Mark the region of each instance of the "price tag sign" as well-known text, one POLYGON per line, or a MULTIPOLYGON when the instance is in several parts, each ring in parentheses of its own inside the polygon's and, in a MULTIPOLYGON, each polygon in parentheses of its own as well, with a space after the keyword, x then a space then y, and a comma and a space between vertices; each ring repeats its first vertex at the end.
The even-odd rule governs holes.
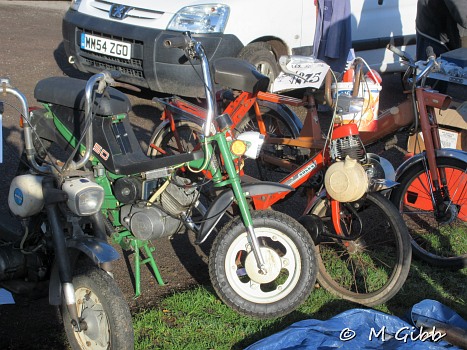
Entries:
POLYGON ((320 88, 329 69, 328 65, 322 61, 318 60, 314 62, 307 61, 303 59, 294 59, 293 55, 292 58, 287 64, 280 66, 283 70, 275 80, 273 84, 272 90, 276 92, 294 89, 305 88, 309 87, 312 88, 320 88))
POLYGON ((458 134, 457 132, 450 131, 443 129, 439 129, 440 139, 442 148, 450 148, 455 149, 457 148, 458 134))

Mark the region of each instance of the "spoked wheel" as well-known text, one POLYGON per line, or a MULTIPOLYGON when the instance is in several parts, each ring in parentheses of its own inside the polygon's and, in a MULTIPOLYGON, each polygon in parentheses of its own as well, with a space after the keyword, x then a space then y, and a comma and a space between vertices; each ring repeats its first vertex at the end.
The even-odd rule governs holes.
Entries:
MULTIPOLYGON (((266 141, 262 148, 260 157, 256 161, 250 160, 245 160, 247 172, 249 172, 249 168, 254 166, 253 162, 256 162, 256 169, 252 168, 250 172, 257 170, 262 180, 274 180, 278 181, 286 174, 290 173, 291 169, 286 164, 301 164, 309 155, 309 150, 280 144, 273 144, 266 141)), ((296 138, 298 135, 294 128, 280 115, 274 111, 264 107, 261 108, 262 118, 267 136, 274 138, 296 138)), ((248 113, 239 123, 235 128, 237 134, 246 131, 261 131, 254 113, 248 113)))
POLYGON ((314 286, 316 279, 317 268, 313 243, 304 228, 291 218, 279 212, 273 211, 252 212, 253 225, 260 244, 260 249, 266 265, 265 272, 260 272, 243 223, 241 219, 237 217, 222 229, 214 241, 211 251, 209 262, 209 271, 212 283, 220 298, 230 307, 242 314, 260 318, 272 318, 282 316, 289 313, 299 306, 308 296, 314 286))
POLYGON ((76 273, 73 279, 78 316, 80 318, 83 330, 76 333, 71 323, 71 319, 67 308, 64 301, 61 307, 61 311, 66 334, 72 349, 91 349, 95 350, 104 349, 118 349, 125 350, 134 348, 134 336, 130 311, 123 295, 115 282, 107 273, 100 269, 93 266, 76 273))
POLYGON ((341 203, 341 224, 349 236, 353 235, 356 239, 347 241, 331 237, 326 237, 326 233, 336 234, 332 222, 328 200, 324 199, 313 209, 312 213, 321 217, 325 227, 325 233, 321 237, 317 246, 319 271, 318 276, 318 282, 331 293, 350 301, 369 306, 377 305, 385 302, 394 296, 400 289, 404 283, 409 273, 411 261, 411 250, 409 237, 404 222, 394 206, 384 197, 377 193, 370 193, 364 199, 351 203, 341 203))
POLYGON ((150 145, 147 152, 147 156, 155 157, 167 155, 171 155, 190 152, 199 147, 199 135, 201 135, 201 128, 198 124, 187 121, 178 121, 176 124, 176 135, 171 129, 169 124, 159 132, 156 131, 152 136, 150 140, 150 145))
MULTIPOLYGON (((161 130, 156 130, 150 140, 147 156, 154 157, 152 158, 185 153, 200 149, 200 136, 202 133, 201 126, 195 123, 188 121, 183 120, 175 122, 176 133, 173 132, 168 124, 161 130)), ((177 172, 180 176, 188 178, 194 182, 199 183, 203 183, 205 180, 203 173, 194 173, 183 167, 177 172)), ((202 191, 204 194, 210 196, 210 192, 212 189, 208 186, 203 186, 202 191)))
POLYGON ((432 200, 432 194, 423 162, 419 163, 398 180, 401 184, 392 192, 391 199, 398 209, 399 208, 408 227, 414 254, 419 258, 435 266, 445 267, 462 268, 467 266, 467 163, 455 158, 436 158, 438 169, 445 171, 449 196, 445 201, 445 213, 436 217, 432 200))

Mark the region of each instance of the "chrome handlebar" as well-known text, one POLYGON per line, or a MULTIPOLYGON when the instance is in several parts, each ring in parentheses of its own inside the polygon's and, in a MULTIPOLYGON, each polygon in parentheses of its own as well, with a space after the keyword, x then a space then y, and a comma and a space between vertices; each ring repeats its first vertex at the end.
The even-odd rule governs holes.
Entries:
POLYGON ((0 78, 1 91, 4 95, 8 94, 12 95, 17 98, 20 102, 22 107, 22 115, 26 122, 23 127, 24 132, 25 144, 25 150, 26 156, 28 161, 35 170, 42 173, 52 173, 52 168, 47 165, 39 165, 36 161, 35 154, 36 156, 36 151, 33 142, 32 128, 29 122, 29 109, 28 102, 25 95, 11 85, 9 79, 5 78, 0 78))
POLYGON ((207 104, 207 114, 206 121, 203 127, 203 133, 206 138, 211 135, 211 128, 214 118, 217 114, 216 99, 215 97, 214 84, 208 60, 204 48, 201 43, 192 38, 190 32, 184 32, 182 36, 178 36, 170 38, 164 41, 164 45, 169 48, 175 48, 184 49, 186 56, 190 59, 198 59, 201 61, 201 65, 203 76, 204 87, 207 104))
MULTIPOLYGON (((438 62, 436 60, 436 56, 432 47, 428 46, 426 50, 427 56, 428 57, 426 66, 422 70, 420 73, 415 76, 415 82, 412 78, 408 80, 415 85, 423 79, 422 84, 423 85, 425 84, 425 80, 429 74, 434 68, 438 66, 438 62)), ((388 43, 387 48, 398 56, 410 67, 414 69, 419 69, 419 62, 415 62, 411 56, 407 53, 388 43)))

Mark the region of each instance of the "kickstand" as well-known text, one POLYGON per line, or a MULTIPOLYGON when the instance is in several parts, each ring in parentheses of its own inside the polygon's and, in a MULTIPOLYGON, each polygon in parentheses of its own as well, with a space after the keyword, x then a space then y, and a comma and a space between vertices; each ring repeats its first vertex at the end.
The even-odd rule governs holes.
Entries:
POLYGON ((130 244, 134 251, 135 275, 135 299, 139 297, 141 293, 141 278, 140 274, 141 264, 149 264, 153 271, 156 279, 159 285, 165 285, 163 281, 159 271, 152 253, 155 251, 155 248, 149 246, 150 241, 143 241, 132 237, 130 244), (142 260, 140 249, 143 247, 146 258, 142 260))

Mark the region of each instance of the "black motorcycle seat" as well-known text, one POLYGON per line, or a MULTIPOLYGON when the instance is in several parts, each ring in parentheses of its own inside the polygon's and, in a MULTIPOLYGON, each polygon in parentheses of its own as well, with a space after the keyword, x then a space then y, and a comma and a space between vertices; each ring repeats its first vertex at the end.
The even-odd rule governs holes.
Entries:
MULTIPOLYGON (((103 116, 95 116, 93 120, 93 153, 104 165, 106 169, 112 173, 120 175, 131 175, 178 165, 195 160, 201 159, 205 156, 203 151, 199 151, 155 158, 150 158, 143 153, 139 142, 130 123, 128 116, 116 122, 111 118, 103 116)), ((85 125, 84 112, 72 108, 59 105, 54 105, 50 108, 57 119, 68 131, 72 133, 75 139, 80 139, 85 125)), ((55 124, 51 119, 46 119, 50 123, 49 130, 56 130, 55 124)), ((54 139, 63 139, 63 135, 56 131, 54 139)), ((67 147, 68 142, 64 141, 63 147, 67 147)))
POLYGON ((254 66, 248 62, 238 58, 227 57, 216 59, 213 63, 214 79, 216 83, 229 88, 249 92, 255 94, 260 91, 264 92, 268 89, 270 81, 268 77, 258 72, 254 66))
MULTIPOLYGON (((87 81, 79 79, 67 77, 49 77, 38 82, 34 91, 34 96, 37 101, 59 105, 75 109, 75 110, 84 111, 85 101, 85 88, 87 81)), ((107 92, 109 96, 97 95, 95 102, 96 109, 95 114, 103 116, 109 116, 127 113, 131 110, 131 104, 127 96, 118 90, 113 88, 108 88, 107 92)))

